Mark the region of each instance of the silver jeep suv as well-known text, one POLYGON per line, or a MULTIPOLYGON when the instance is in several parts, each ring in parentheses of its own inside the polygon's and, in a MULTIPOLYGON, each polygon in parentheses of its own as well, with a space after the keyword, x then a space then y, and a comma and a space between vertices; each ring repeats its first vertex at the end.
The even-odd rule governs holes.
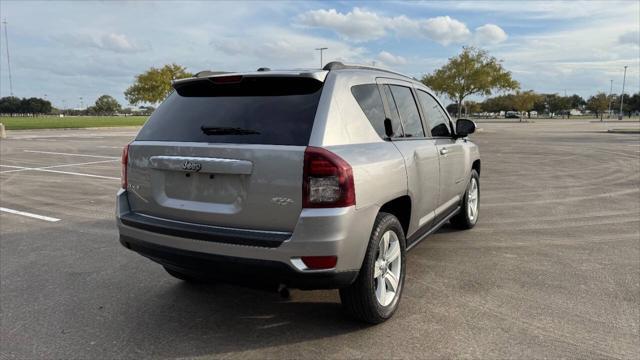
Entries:
POLYGON ((461 118, 454 124, 433 93, 417 80, 387 70, 332 62, 320 70, 273 71, 264 68, 248 73, 200 73, 196 77, 174 81, 173 91, 124 150, 122 158, 122 187, 117 196, 117 221, 122 245, 164 266, 169 274, 186 281, 213 279, 243 284, 306 289, 339 288, 343 306, 355 317, 375 324, 390 318, 397 307, 404 285, 407 251, 446 222, 464 230, 473 227, 478 220, 480 159, 478 149, 466 136, 475 131, 475 123, 461 118))

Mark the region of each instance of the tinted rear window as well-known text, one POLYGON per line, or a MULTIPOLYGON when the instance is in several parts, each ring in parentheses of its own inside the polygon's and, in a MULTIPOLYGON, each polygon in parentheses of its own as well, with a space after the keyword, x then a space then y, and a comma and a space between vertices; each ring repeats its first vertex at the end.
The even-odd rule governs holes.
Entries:
POLYGON ((356 100, 368 119, 380 137, 384 139, 386 137, 384 125, 384 121, 386 117, 381 95, 377 84, 364 84, 360 85, 356 85, 351 88, 351 91, 356 100))
POLYGON ((244 78, 233 83, 217 84, 206 78, 189 83, 176 85, 176 89, 155 111, 137 136, 136 140, 145 141, 163 141, 286 145, 307 145, 322 89, 322 82, 309 78, 291 77, 287 78, 267 77, 244 78), (215 129, 206 135, 204 129, 215 129), (231 134, 235 131, 243 134, 231 134))

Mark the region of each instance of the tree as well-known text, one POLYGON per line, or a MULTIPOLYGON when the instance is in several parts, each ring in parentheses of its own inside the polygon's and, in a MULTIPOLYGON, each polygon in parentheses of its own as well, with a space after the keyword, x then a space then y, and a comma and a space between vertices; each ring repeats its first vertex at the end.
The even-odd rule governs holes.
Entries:
MULTIPOLYGON (((622 111, 623 113, 622 115, 626 114, 630 117, 633 112, 640 111, 640 93, 637 93, 631 96, 628 94, 624 94, 623 107, 622 111)), ((612 95, 612 103, 611 108, 615 111, 620 111, 620 96, 612 95)))
POLYGON ((502 111, 507 111, 516 110, 513 106, 513 94, 507 94, 485 99, 481 106, 483 111, 494 113, 498 113, 502 111))
POLYGON ((449 59, 448 63, 433 73, 423 76, 422 82, 438 93, 446 95, 458 104, 458 117, 461 116, 461 105, 466 97, 473 94, 477 94, 486 96, 491 95, 493 90, 514 90, 519 88, 519 83, 511 78, 511 73, 503 68, 501 62, 494 57, 489 56, 487 51, 471 47, 463 47, 462 53, 455 57, 449 59))
POLYGON ((520 113, 525 112, 529 113, 533 108, 535 104, 539 97, 540 96, 532 90, 522 92, 518 91, 513 95, 511 101, 514 109, 520 113))
POLYGON ((160 102, 165 99, 172 90, 171 81, 174 80, 194 76, 190 73, 185 68, 174 63, 166 65, 161 68, 151 68, 142 74, 136 76, 135 82, 125 92, 125 97, 130 104, 135 105, 142 103, 146 103, 155 104, 160 102))
POLYGON ((18 97, 11 96, 7 97, 0 98, 0 113, 5 114, 13 115, 21 112, 21 101, 18 97))
POLYGON ((31 114, 35 115, 42 114, 47 114, 51 112, 52 106, 50 102, 46 100, 39 98, 32 97, 30 98, 23 98, 20 100, 20 104, 18 112, 24 114, 31 114))
POLYGON ((97 114, 102 115, 112 115, 116 113, 121 110, 121 106, 116 99, 108 95, 101 95, 96 101, 94 105, 92 110, 97 114))
POLYGON ((472 114, 481 112, 482 110, 481 104, 475 101, 465 101, 464 103, 464 107, 466 115, 467 116, 471 116, 472 114))
POLYGON ((548 94, 538 94, 538 96, 533 106, 533 110, 537 112, 539 114, 537 115, 543 114, 548 112, 548 107, 547 100, 548 94))
POLYGON ((571 105, 571 101, 569 97, 563 97, 556 94, 550 94, 546 96, 546 103, 548 107, 550 113, 556 114, 557 113, 562 113, 570 110, 571 105))
POLYGON ((570 108, 573 109, 583 109, 586 104, 586 101, 580 96, 576 94, 573 95, 569 97, 570 108))
POLYGON ((633 112, 640 112, 640 91, 639 93, 635 93, 634 95, 630 97, 629 102, 630 111, 633 112))
POLYGON ((453 115, 458 113, 458 106, 456 103, 452 103, 446 106, 446 110, 452 117, 453 115))
POLYGON ((586 108, 596 113, 596 116, 600 116, 600 120, 602 121, 602 116, 608 108, 609 104, 609 98, 605 93, 602 92, 590 97, 587 102, 586 108))

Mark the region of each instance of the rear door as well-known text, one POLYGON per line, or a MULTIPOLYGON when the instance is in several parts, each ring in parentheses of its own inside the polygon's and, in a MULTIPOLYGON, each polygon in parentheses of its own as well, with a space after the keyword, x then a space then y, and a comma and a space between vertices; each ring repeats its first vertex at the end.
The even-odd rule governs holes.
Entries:
POLYGON ((201 79, 175 85, 176 89, 154 113, 129 148, 128 197, 132 211, 154 217, 193 223, 258 230, 292 231, 296 224, 301 210, 303 161, 322 89, 322 82, 312 78, 261 76, 250 77, 228 76, 219 78, 201 79))
POLYGON ((401 124, 402 133, 396 133, 393 139, 393 143, 404 156, 407 174, 409 194, 412 201, 412 226, 409 230, 409 235, 419 229, 427 229, 434 219, 434 211, 437 205, 439 186, 439 164, 437 152, 434 140, 426 136, 412 85, 407 82, 393 80, 379 79, 387 102, 388 117, 392 120, 392 124, 397 122, 401 124))
POLYGON ((451 123, 448 116, 435 98, 430 94, 422 90, 417 89, 417 93, 426 118, 430 133, 434 140, 437 148, 440 166, 440 194, 436 211, 436 221, 444 217, 458 205, 462 194, 466 185, 465 174, 464 150, 460 140, 454 140, 452 134, 451 123))

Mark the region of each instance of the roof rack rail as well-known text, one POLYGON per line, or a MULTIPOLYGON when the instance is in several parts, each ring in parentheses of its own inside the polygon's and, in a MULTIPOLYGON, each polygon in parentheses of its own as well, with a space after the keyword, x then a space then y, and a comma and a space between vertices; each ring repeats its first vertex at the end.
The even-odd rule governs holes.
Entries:
POLYGON ((257 69, 257 72, 271 71, 271 69, 267 67, 261 67, 257 69))
POLYGON ((354 64, 345 64, 341 62, 337 61, 333 61, 326 64, 323 68, 323 70, 330 71, 334 70, 353 69, 373 70, 378 71, 385 72, 405 77, 414 80, 418 80, 414 78, 404 74, 383 68, 373 66, 354 64))
POLYGON ((194 77, 198 78, 203 77, 207 77, 217 75, 232 73, 233 72, 223 71, 216 71, 204 70, 195 74, 194 77))

